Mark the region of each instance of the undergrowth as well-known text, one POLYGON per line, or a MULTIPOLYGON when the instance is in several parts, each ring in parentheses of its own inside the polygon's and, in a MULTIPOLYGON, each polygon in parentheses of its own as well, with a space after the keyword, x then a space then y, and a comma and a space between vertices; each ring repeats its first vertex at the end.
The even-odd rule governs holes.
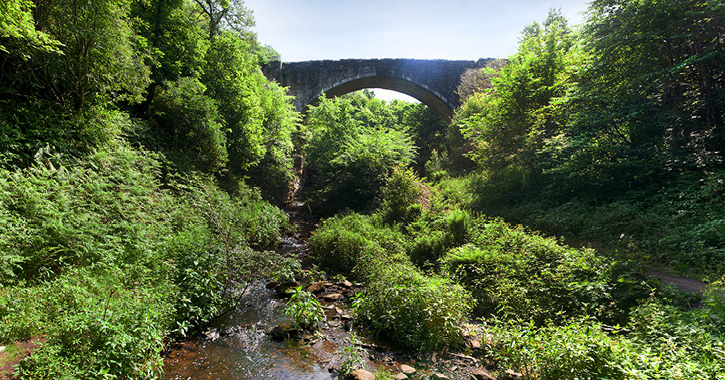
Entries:
POLYGON ((80 159, 61 158, 37 162, 26 169, 0 169, 0 283, 0 340, 5 343, 40 335, 48 336, 48 341, 19 367, 18 374, 26 379, 89 378, 157 378, 162 368, 161 351, 171 337, 188 334, 233 307, 251 282, 264 277, 272 277, 294 263, 274 252, 261 250, 276 242, 280 232, 288 227, 287 214, 263 201, 258 192, 241 185, 233 197, 221 190, 212 178, 199 175, 178 175, 161 165, 162 156, 131 147, 122 141, 116 141, 80 159))

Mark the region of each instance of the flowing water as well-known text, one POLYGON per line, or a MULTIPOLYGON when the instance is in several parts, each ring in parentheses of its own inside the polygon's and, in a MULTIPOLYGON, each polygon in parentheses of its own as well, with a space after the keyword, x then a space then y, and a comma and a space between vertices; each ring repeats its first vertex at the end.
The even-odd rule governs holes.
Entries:
POLYGON ((176 349, 166 360, 164 379, 233 379, 237 380, 250 379, 332 379, 328 368, 343 345, 346 333, 339 329, 322 330, 327 334, 321 338, 313 338, 309 341, 291 339, 276 341, 265 332, 286 319, 283 314, 284 302, 274 298, 274 291, 266 289, 262 284, 256 284, 248 292, 246 301, 249 302, 227 317, 219 320, 206 336, 182 343, 180 349, 176 349))
MULTIPOLYGON (((267 289, 264 283, 259 282, 251 285, 237 309, 214 322, 203 336, 181 342, 171 349, 164 363, 164 380, 284 380, 289 379, 302 380, 333 379, 343 360, 342 351, 349 342, 350 335, 345 329, 340 317, 345 312, 343 304, 320 301, 326 311, 326 320, 322 323, 320 333, 296 339, 275 340, 267 332, 274 327, 290 321, 284 316, 285 301, 276 297, 274 290, 267 289)), ((278 249, 282 253, 303 258, 307 255, 307 238, 316 225, 304 203, 291 203, 287 210, 297 228, 295 235, 282 237, 278 249)), ((370 370, 381 368, 397 373, 399 364, 415 365, 421 375, 433 373, 434 367, 411 358, 404 358, 366 341, 366 347, 375 348, 367 351, 364 367, 370 370)), ((468 379, 467 375, 446 370, 452 380, 468 379)), ((438 369, 451 367, 448 363, 441 363, 438 369)))
MULTIPOLYGON (((273 327, 288 320, 284 316, 285 301, 275 298, 275 291, 266 288, 263 283, 254 283, 247 292, 239 308, 216 321, 203 336, 179 343, 170 353, 165 361, 163 379, 193 379, 226 380, 267 379, 271 380, 294 379, 330 379, 334 376, 327 369, 339 363, 341 351, 348 335, 331 317, 335 307, 327 304, 328 322, 323 323, 322 333, 302 340, 292 339, 276 342, 267 332, 273 327)), ((286 236, 281 239, 278 250, 294 256, 305 256, 307 247, 306 238, 314 224, 305 214, 304 204, 294 202, 288 210, 298 229, 294 236, 286 236)))

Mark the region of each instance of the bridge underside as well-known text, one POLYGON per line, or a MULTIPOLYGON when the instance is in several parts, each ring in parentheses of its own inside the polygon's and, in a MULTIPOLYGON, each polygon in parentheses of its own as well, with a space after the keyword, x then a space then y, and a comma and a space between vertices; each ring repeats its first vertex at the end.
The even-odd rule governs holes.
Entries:
MULTIPOLYGON (((412 97, 431 108, 440 114, 444 119, 449 120, 453 115, 453 107, 440 98, 441 96, 426 88, 413 82, 401 78, 386 76, 370 76, 351 80, 334 86, 324 90, 326 97, 330 98, 365 89, 380 88, 391 90, 403 93, 412 97)), ((319 95, 310 102, 311 105, 317 105, 319 95)))

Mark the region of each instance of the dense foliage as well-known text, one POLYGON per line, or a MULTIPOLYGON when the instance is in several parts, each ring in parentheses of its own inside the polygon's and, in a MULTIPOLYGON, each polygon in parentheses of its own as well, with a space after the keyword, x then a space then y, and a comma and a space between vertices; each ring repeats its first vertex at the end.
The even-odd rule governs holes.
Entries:
POLYGON ((371 218, 356 213, 327 219, 311 241, 311 254, 325 269, 353 276, 364 283, 365 290, 354 303, 360 317, 365 320, 377 335, 388 340, 394 345, 410 350, 431 349, 461 346, 462 342, 460 326, 469 316, 472 306, 472 299, 466 290, 444 277, 426 274, 412 264, 405 254, 405 238, 400 232, 381 226, 371 218))
POLYGON ((286 213, 262 199, 283 202, 292 178, 292 137, 299 120, 282 88, 264 79, 259 66, 276 53, 260 45, 249 29, 254 20, 241 1, 131 0, 104 0, 88 2, 10 0, 0 10, 0 57, 4 63, 0 79, 0 344, 44 335, 48 341, 21 363, 17 373, 22 379, 158 378, 162 369, 161 352, 173 337, 196 333, 200 327, 233 308, 252 282, 264 278, 289 275, 296 262, 269 250, 288 226, 286 213))
POLYGON ((57 378, 71 373, 83 378, 108 373, 135 378, 153 377, 160 369, 160 352, 169 334, 186 334, 193 327, 205 323, 234 305, 239 295, 252 280, 273 275, 287 260, 272 252, 259 252, 250 248, 270 246, 286 225, 288 219, 282 211, 262 201, 255 191, 241 189, 238 196, 232 198, 210 179, 192 178, 164 185, 160 180, 160 157, 152 153, 132 149, 120 142, 77 161, 57 165, 39 163, 23 170, 0 171, 0 214, 5 222, 0 229, 2 288, 0 292, 0 330, 5 341, 47 334, 49 342, 22 366, 22 373, 31 378, 57 378))
MULTIPOLYGON (((725 63, 721 28, 725 10, 720 3, 694 0, 673 2, 639 1, 596 1, 591 4, 587 22, 575 33, 558 12, 552 12, 542 26, 536 23, 524 29, 519 49, 498 72, 490 68, 483 71, 490 76, 490 88, 475 89, 458 111, 454 123, 473 146, 470 153, 483 171, 468 179, 467 187, 476 196, 467 205, 488 214, 495 214, 582 243, 592 244, 626 257, 644 256, 662 265, 714 275, 715 280, 723 269, 722 199, 723 193, 723 107, 725 103, 722 68, 725 63)), ((470 92, 470 84, 460 89, 470 92)))
MULTIPOLYGON (((310 240, 310 257, 330 274, 345 276, 363 284, 352 309, 365 329, 394 346, 413 351, 463 348, 463 330, 478 331, 483 350, 476 352, 496 370, 514 369, 527 379, 715 379, 725 377, 725 313, 725 185, 723 112, 725 105, 723 27, 725 8, 721 1, 596 0, 590 3, 585 24, 573 29, 558 11, 525 28, 516 54, 464 74, 458 92, 463 102, 450 126, 425 105, 380 101, 369 90, 329 100, 323 96, 309 109, 304 129, 283 88, 264 78, 259 66, 278 55, 249 32, 254 19, 241 0, 95 0, 90 2, 7 0, 0 11, 0 312, 0 344, 43 335, 48 341, 20 364, 17 374, 24 379, 158 378, 162 368, 161 352, 172 337, 190 334, 232 308, 254 280, 290 276, 299 263, 270 250, 288 224, 285 212, 267 202, 284 203, 293 177, 293 150, 303 154, 310 211, 327 216, 310 240), (705 278, 711 283, 703 294, 685 296, 645 274, 652 264, 705 278)), ((314 295, 298 288, 286 312, 299 329, 315 329, 325 316, 314 295)), ((344 372, 361 361, 353 338, 346 349, 344 372)))
POLYGON ((370 93, 356 93, 350 95, 328 100, 321 96, 319 105, 310 109, 307 122, 309 134, 305 147, 308 168, 312 172, 309 185, 314 187, 313 205, 317 212, 330 213, 348 208, 354 210, 370 209, 379 192, 397 166, 411 163, 415 153, 415 148, 407 127, 396 122, 391 111, 383 101, 372 98, 370 93))

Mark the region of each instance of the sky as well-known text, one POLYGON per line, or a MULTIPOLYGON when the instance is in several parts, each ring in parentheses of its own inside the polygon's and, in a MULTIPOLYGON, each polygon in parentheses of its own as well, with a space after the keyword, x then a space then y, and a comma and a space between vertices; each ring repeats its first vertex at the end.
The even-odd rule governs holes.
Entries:
MULTIPOLYGON (((559 8, 572 25, 581 24, 588 1, 582 0, 332 0, 244 0, 245 6, 253 11, 256 22, 255 31, 261 44, 273 46, 285 62, 329 59, 336 60, 350 58, 398 58, 472 60, 483 58, 503 58, 515 53, 522 29, 535 21, 543 22, 551 8, 559 8)), ((380 98, 398 97, 399 93, 375 90, 380 98)))

